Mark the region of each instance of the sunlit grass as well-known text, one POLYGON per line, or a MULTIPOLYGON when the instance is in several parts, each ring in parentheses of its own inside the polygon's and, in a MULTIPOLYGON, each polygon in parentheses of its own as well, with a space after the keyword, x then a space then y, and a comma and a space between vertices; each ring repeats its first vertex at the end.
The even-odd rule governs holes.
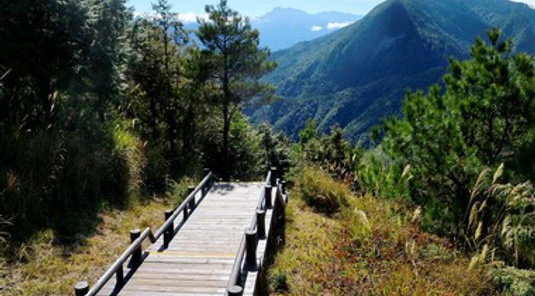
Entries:
MULTIPOLYGON (((351 197, 347 205, 342 205, 339 212, 331 217, 320 213, 308 203, 303 201, 301 181, 297 180, 287 209, 288 219, 285 248, 276 255, 274 264, 268 273, 270 288, 274 295, 497 295, 491 289, 484 272, 480 270, 468 270, 470 260, 454 249, 450 243, 420 230, 413 221, 413 210, 403 204, 392 201, 379 200, 370 196, 360 197, 351 197)), ((320 184, 329 184, 333 188, 332 181, 315 179, 320 184)), ((301 177, 310 181, 310 175, 301 177)), ((321 190, 333 190, 323 186, 321 190)), ((307 184, 310 189, 315 185, 307 184)))
POLYGON ((109 210, 98 215, 99 223, 94 233, 86 237, 79 235, 74 238, 75 243, 66 246, 57 244, 57 240, 52 230, 40 231, 24 244, 0 258, 0 294, 5 296, 18 295, 73 295, 73 285, 80 280, 88 280, 92 285, 100 277, 108 266, 123 252, 130 242, 129 233, 130 229, 150 227, 154 230, 163 223, 164 210, 168 208, 171 201, 167 200, 154 199, 147 202, 140 202, 133 205, 127 211, 109 210))

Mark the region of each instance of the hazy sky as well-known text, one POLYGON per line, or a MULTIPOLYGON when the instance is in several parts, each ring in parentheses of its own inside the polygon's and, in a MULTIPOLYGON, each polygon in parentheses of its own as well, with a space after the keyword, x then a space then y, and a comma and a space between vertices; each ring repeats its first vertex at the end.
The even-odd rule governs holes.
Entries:
MULTIPOLYGON (((383 0, 268 0, 228 0, 228 6, 244 15, 255 17, 263 15, 276 7, 288 7, 300 9, 312 13, 328 11, 337 11, 358 14, 365 14, 383 0)), ((168 0, 172 6, 173 10, 179 13, 188 13, 203 14, 205 5, 208 4, 218 4, 220 0, 168 0)), ((156 0, 128 0, 127 4, 134 7, 137 12, 145 12, 151 10, 151 2, 156 2, 156 0)))
MULTIPOLYGON (((375 6, 384 0, 271 0, 267 1, 253 0, 228 0, 228 4, 232 9, 236 10, 242 14, 247 16, 254 17, 260 16, 270 11, 276 7, 288 7, 300 9, 312 13, 328 11, 337 11, 358 14, 364 14, 370 11, 375 6)), ((204 8, 206 4, 217 4, 220 0, 168 0, 172 4, 173 10, 181 14, 199 15, 204 13, 204 8)), ((127 4, 134 7, 137 12, 147 12, 151 10, 151 2, 156 2, 156 0, 128 0, 127 4)), ((524 2, 535 6, 535 0, 514 0, 518 2, 524 2)))

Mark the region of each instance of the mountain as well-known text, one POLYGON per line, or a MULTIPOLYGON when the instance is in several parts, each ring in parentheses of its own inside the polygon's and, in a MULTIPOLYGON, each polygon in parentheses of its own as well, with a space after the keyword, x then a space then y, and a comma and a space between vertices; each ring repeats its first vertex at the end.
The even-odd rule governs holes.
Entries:
POLYGON ((535 11, 524 4, 510 2, 506 0, 388 0, 378 6, 358 22, 323 37, 307 42, 300 43, 288 49, 276 52, 271 56, 278 64, 278 68, 265 79, 277 87, 281 99, 273 104, 252 110, 246 110, 253 122, 268 121, 276 128, 295 138, 307 119, 314 118, 321 133, 336 125, 342 127, 346 136, 353 141, 361 140, 370 127, 378 123, 386 116, 397 114, 406 89, 421 89, 438 82, 444 73, 450 57, 462 59, 468 58, 469 48, 477 36, 483 36, 490 27, 502 28, 504 36, 514 38, 516 50, 535 54, 535 11))
POLYGON ((324 12, 316 14, 309 14, 303 11, 291 8, 282 8, 278 7, 265 15, 251 21, 252 25, 260 32, 261 45, 269 47, 273 51, 290 47, 302 41, 306 41, 323 36, 360 19, 362 16, 337 12, 324 12))
MULTIPOLYGON (((303 41, 308 41, 326 35, 351 24, 362 18, 362 16, 353 14, 337 12, 333 11, 329 12, 323 12, 316 14, 309 14, 301 10, 290 8, 275 8, 270 12, 260 17, 251 20, 251 25, 260 32, 260 46, 269 48, 273 51, 284 49, 303 41)), ((188 21, 184 24, 186 29, 193 33, 200 26, 195 22, 188 21)), ((194 33, 190 37, 198 43, 194 33)))

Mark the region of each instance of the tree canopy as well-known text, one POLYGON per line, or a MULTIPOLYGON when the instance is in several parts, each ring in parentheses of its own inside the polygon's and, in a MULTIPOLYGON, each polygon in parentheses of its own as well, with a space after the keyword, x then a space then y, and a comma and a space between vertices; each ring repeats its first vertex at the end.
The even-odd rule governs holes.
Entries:
POLYGON ((206 10, 209 20, 199 19, 200 27, 196 34, 205 47, 201 54, 204 61, 204 66, 209 69, 211 81, 215 90, 211 97, 214 102, 221 107, 223 126, 223 155, 224 163, 223 178, 227 180, 230 178, 229 148, 229 140, 230 124, 236 112, 240 112, 243 104, 254 99, 261 100, 273 90, 269 85, 260 82, 260 78, 274 68, 275 64, 267 60, 270 54, 269 48, 259 48, 259 32, 251 27, 249 19, 228 7, 226 0, 222 0, 217 6, 207 5, 206 10))

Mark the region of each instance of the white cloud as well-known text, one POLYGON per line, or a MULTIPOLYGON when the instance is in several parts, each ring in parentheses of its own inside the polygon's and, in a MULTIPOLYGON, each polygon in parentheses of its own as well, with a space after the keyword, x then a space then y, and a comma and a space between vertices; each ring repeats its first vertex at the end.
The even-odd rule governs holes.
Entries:
POLYGON ((514 2, 521 2, 525 3, 529 5, 533 8, 535 8, 535 0, 511 0, 514 2))
POLYGON ((208 15, 206 14, 198 15, 192 12, 188 12, 188 13, 179 14, 178 17, 178 19, 182 22, 186 24, 189 23, 196 23, 197 21, 197 17, 201 18, 202 19, 208 19, 208 15))
POLYGON ((328 23, 327 28, 330 29, 339 29, 347 26, 353 23, 354 22, 346 22, 342 23, 328 23))
POLYGON ((323 27, 319 26, 313 26, 310 28, 312 29, 310 30, 315 32, 323 30, 323 27))
POLYGON ((154 13, 146 12, 141 12, 135 11, 133 14, 134 18, 142 18, 151 19, 155 17, 155 15, 154 13))
MULTIPOLYGON (((176 14, 177 19, 184 24, 195 23, 197 22, 197 17, 207 20, 209 15, 205 14, 198 15, 192 12, 187 12, 189 13, 184 13, 176 14)), ((139 17, 147 19, 156 20, 160 19, 161 15, 153 13, 154 12, 136 12, 138 11, 134 12, 134 17, 139 17)))

